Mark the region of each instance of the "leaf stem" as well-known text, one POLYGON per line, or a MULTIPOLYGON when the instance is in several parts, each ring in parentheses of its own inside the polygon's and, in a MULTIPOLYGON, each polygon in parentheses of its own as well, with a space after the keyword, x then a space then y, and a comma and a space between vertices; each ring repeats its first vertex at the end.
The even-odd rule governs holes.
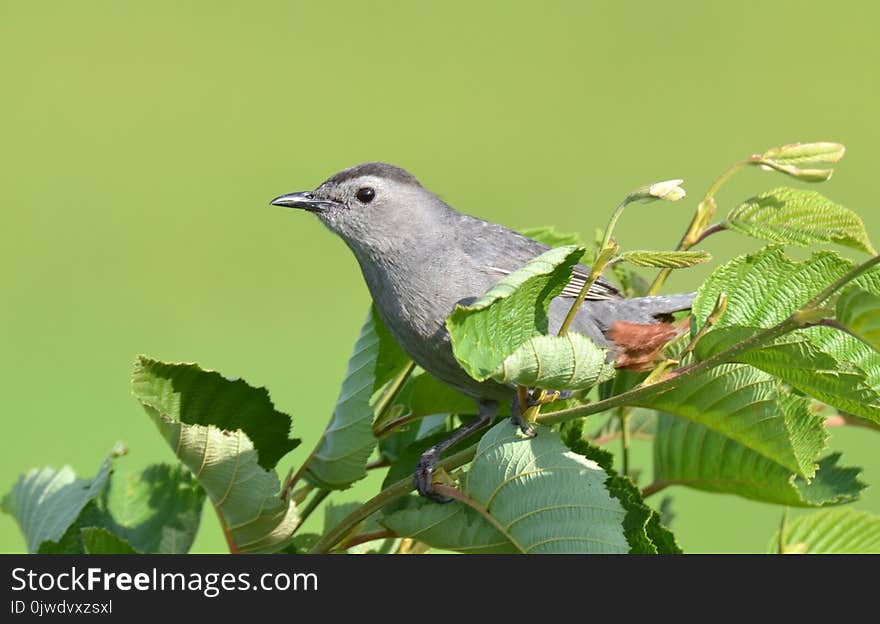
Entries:
POLYGON ((781 555, 786 554, 785 539, 785 532, 787 527, 789 508, 786 506, 784 509, 783 514, 780 521, 778 546, 777 554, 781 555))
POLYGON ((381 457, 369 463, 364 467, 368 471, 378 469, 390 466, 390 461, 385 457, 381 457))
POLYGON ((818 305, 822 303, 845 285, 880 263, 880 254, 853 268, 775 326, 756 333, 739 343, 733 345, 709 358, 673 371, 668 378, 651 385, 643 385, 628 391, 594 403, 540 415, 536 420, 542 424, 549 425, 601 412, 624 405, 637 405, 639 401, 652 397, 676 386, 683 379, 695 376, 715 366, 732 361, 741 354, 747 351, 758 348, 793 330, 805 327, 812 323, 810 317, 815 314, 818 305))
POLYGON ((713 225, 708 227, 707 227, 701 231, 695 240, 693 244, 694 246, 698 244, 708 237, 716 233, 724 231, 728 229, 724 223, 717 223, 713 225))
POLYGON ((315 494, 300 514, 299 513, 298 523, 294 531, 294 533, 303 525, 305 521, 329 495, 331 491, 326 489, 320 489, 315 494))
POLYGON ((316 487, 310 483, 306 483, 306 484, 290 494, 290 500, 298 505, 302 503, 307 497, 316 487))
POLYGON ((655 494, 668 487, 671 483, 664 481, 655 481, 642 489, 641 494, 643 499, 655 494))
POLYGON ((820 305, 844 286, 880 263, 880 255, 876 255, 864 262, 855 266, 842 276, 833 282, 801 307, 801 310, 807 311, 820 305))
POLYGON ((585 299, 589 291, 601 275, 614 253, 608 254, 608 248, 603 248, 597 255, 592 267, 588 278, 584 283, 574 302, 572 304, 558 332, 558 336, 564 336, 567 332, 576 315, 578 310, 585 299))
MULTIPOLYGON (((734 164, 720 174, 713 182, 700 202, 689 226, 676 248, 676 251, 686 251, 692 247, 704 238, 717 230, 704 234, 704 229, 708 221, 713 218, 717 207, 714 197, 722 185, 737 171, 742 168, 755 163, 754 158, 750 157, 734 164)), ((667 268, 661 270, 656 277, 648 290, 647 295, 656 295, 662 287, 672 270, 667 268)))
MULTIPOLYGON (((415 367, 415 363, 411 360, 394 379, 376 403, 374 423, 378 423, 391 405, 415 367)), ((298 470, 294 474, 293 467, 289 472, 279 495, 282 500, 286 500, 290 492, 304 475, 324 440, 324 434, 322 434, 315 446, 298 470)))
POLYGON ((387 411, 394 402, 404 385, 416 366, 414 361, 410 360, 407 364, 391 382, 377 402, 375 408, 376 415, 374 420, 377 425, 381 423, 387 411))
MULTIPOLYGON (((405 478, 393 484, 353 511, 336 526, 322 536, 320 540, 310 549, 309 553, 314 554, 327 553, 341 540, 349 534, 354 526, 363 521, 389 503, 408 494, 414 487, 411 478, 405 478)), ((442 468, 448 471, 464 464, 473 459, 476 453, 476 444, 437 463, 436 468, 442 468)))
POLYGON ((387 529, 375 530, 377 531, 368 532, 355 536, 334 550, 344 551, 354 546, 369 542, 378 540, 397 537, 397 534, 387 529))
POLYGON ((773 327, 757 333, 747 339, 728 348, 709 358, 673 371, 670 376, 663 380, 647 386, 643 385, 628 391, 591 404, 579 406, 539 415, 537 421, 542 424, 549 425, 602 412, 624 405, 637 405, 639 401, 655 396, 676 386, 684 379, 700 374, 713 367, 731 361, 744 352, 761 346, 801 326, 792 316, 773 327))
POLYGON ((629 475, 629 456, 630 434, 629 427, 630 423, 631 409, 628 407, 619 407, 618 412, 620 421, 621 433, 622 469, 622 473, 625 477, 629 475))

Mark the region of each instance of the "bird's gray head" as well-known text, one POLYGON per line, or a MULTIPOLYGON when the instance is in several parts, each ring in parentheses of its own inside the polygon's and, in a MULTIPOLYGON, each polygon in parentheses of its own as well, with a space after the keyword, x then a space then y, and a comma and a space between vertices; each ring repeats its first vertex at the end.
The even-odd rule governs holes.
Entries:
POLYGON ((403 169, 386 163, 370 162, 351 167, 333 175, 314 190, 283 195, 272 200, 273 205, 303 209, 315 213, 329 229, 340 236, 355 251, 380 252, 402 242, 418 231, 430 227, 441 214, 451 209, 423 187, 414 176, 403 169))

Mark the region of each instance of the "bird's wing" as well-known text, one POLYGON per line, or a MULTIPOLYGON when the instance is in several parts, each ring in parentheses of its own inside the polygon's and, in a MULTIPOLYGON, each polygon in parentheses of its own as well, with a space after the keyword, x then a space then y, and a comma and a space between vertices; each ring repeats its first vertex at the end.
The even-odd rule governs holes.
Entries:
MULTIPOLYGON (((595 301, 604 300, 616 300, 624 298, 614 285, 604 278, 600 276, 591 286, 586 295, 586 300, 591 300, 595 301)), ((576 265, 573 270, 571 279, 558 296, 566 298, 576 298, 589 278, 590 272, 589 268, 582 265, 576 265)), ((504 275, 508 275, 511 272, 497 267, 491 267, 491 271, 504 275)))
MULTIPOLYGON (((456 242, 460 249, 481 272, 487 270, 491 274, 507 275, 533 258, 548 250, 548 246, 498 224, 486 221, 464 214, 456 213, 455 227, 457 231, 465 231, 470 235, 457 237, 456 242)), ((572 277, 559 296, 567 298, 576 298, 585 283, 589 280, 590 268, 581 264, 573 266, 572 277)), ((591 286, 586 297, 587 300, 615 300, 623 298, 619 291, 606 278, 600 277, 591 286)))
MULTIPOLYGON (((610 300, 621 299, 622 295, 609 281, 600 276, 591 286, 586 297, 587 300, 610 300)), ((573 269, 571 280, 563 289, 559 296, 570 298, 576 298, 589 278, 590 270, 582 265, 576 265, 573 269)))

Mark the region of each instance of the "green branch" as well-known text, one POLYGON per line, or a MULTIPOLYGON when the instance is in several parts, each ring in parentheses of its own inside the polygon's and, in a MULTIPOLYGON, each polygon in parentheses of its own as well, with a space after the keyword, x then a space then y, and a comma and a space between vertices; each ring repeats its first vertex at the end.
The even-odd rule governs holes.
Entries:
MULTIPOLYGON (((406 495, 414 489, 412 478, 408 477, 393 484, 353 511, 337 525, 323 536, 310 550, 310 554, 327 553, 351 532, 352 528, 363 521, 389 503, 406 495)), ((439 462, 435 467, 450 470, 460 466, 472 460, 476 453, 476 444, 439 462)))

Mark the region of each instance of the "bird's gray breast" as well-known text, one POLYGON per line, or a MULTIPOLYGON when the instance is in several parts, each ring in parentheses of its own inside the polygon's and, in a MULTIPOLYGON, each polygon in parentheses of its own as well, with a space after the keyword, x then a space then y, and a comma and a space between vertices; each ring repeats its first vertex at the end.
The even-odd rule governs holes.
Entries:
POLYGON ((450 249, 432 249, 427 246, 414 246, 396 253, 371 254, 368 250, 354 250, 363 274, 379 314, 392 336, 409 356, 420 366, 439 379, 472 396, 483 398, 501 398, 509 396, 511 390, 493 382, 485 383, 477 382, 464 371, 454 357, 445 322, 457 303, 468 302, 486 292, 501 276, 495 275, 474 263, 470 256, 451 253, 450 249))

